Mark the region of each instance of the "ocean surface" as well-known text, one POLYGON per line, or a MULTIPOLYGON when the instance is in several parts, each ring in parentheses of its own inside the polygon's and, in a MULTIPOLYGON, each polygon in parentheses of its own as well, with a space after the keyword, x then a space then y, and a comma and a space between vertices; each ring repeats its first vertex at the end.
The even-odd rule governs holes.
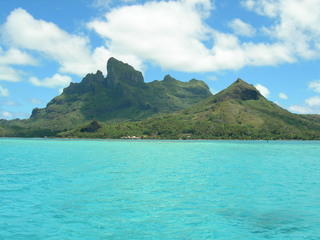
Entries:
POLYGON ((36 239, 55 240, 84 239, 92 240, 101 239, 152 239, 186 240, 190 239, 245 240, 275 239, 298 240, 320 240, 320 141, 205 141, 83 140, 4 139, 0 139, 0 240, 36 239))

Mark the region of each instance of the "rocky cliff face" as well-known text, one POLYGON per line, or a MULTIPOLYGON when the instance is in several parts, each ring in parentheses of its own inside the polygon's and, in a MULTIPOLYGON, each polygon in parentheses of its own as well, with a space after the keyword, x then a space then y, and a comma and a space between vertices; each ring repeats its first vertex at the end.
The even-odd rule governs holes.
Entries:
POLYGON ((108 74, 105 80, 106 86, 113 88, 118 86, 124 83, 134 86, 141 85, 144 83, 144 80, 141 72, 137 71, 131 66, 125 63, 119 61, 114 58, 110 58, 107 63, 107 70, 108 74))

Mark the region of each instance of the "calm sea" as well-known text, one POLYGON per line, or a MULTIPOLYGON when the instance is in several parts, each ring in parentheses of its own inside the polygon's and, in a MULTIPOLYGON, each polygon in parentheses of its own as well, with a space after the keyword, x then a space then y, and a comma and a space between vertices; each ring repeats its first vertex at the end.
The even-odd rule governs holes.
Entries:
POLYGON ((171 240, 178 239, 256 240, 261 239, 320 240, 320 142, 295 141, 129 141, 69 140, 0 139, 0 240, 36 239, 55 240, 84 239, 92 240, 101 239, 167 239, 171 240))

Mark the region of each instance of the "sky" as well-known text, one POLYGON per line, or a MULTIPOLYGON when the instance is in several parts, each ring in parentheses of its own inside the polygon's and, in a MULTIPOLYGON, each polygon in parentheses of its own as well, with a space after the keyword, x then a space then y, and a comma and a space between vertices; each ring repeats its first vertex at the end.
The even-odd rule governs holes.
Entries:
POLYGON ((180 81, 188 81, 194 78, 205 81, 214 94, 222 90, 240 78, 253 85, 269 100, 294 113, 309 114, 320 114, 320 0, 158 0, 152 1, 142 0, 24 0, 0 0, 0 119, 28 118, 35 107, 42 108, 72 82, 79 82, 89 73, 95 73, 100 70, 106 75, 106 62, 112 56, 132 66, 143 73, 145 81, 162 80, 167 73, 180 81))

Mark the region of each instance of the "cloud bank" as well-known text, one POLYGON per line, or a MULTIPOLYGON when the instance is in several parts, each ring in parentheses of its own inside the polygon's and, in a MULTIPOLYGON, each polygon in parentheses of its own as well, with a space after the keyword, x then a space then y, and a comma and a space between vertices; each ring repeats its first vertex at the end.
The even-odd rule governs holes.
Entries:
MULTIPOLYGON (((13 81, 22 81, 21 73, 11 65, 38 65, 42 57, 55 62, 59 65, 57 73, 61 75, 72 74, 82 77, 90 72, 94 72, 98 69, 105 71, 105 63, 108 58, 113 56, 129 63, 141 71, 147 62, 159 66, 164 69, 187 72, 212 72, 226 70, 236 70, 248 66, 273 66, 285 63, 290 63, 304 59, 318 59, 320 55, 320 4, 320 0, 242 0, 241 4, 246 10, 270 19, 271 24, 264 26, 253 26, 238 18, 231 20, 228 25, 233 33, 222 32, 208 25, 209 16, 215 13, 215 7, 212 0, 170 0, 168 1, 148 1, 144 4, 130 1, 130 5, 109 8, 102 19, 95 19, 87 23, 87 28, 95 33, 104 41, 104 45, 95 48, 91 45, 89 36, 82 34, 71 34, 61 28, 54 23, 35 18, 25 10, 20 8, 12 11, 1 28, 2 34, 2 39, 8 46, 6 50, 0 49, 0 80, 13 81), (258 35, 264 39, 259 42, 254 37, 258 35)), ((111 3, 107 0, 96 0, 95 4, 101 5, 111 3)), ((41 85, 49 87, 55 85, 45 80, 41 85)), ((32 81, 35 84, 40 84, 40 79, 32 81)), ((56 77, 57 87, 61 82, 56 77)))
POLYGON ((59 63, 60 66, 59 71, 63 73, 69 73, 83 76, 89 72, 96 71, 106 60, 99 57, 110 54, 105 48, 97 48, 93 51, 90 51, 89 41, 86 37, 69 34, 61 29, 53 23, 35 19, 29 13, 22 9, 14 9, 8 17, 6 22, 2 27, 5 41, 16 48, 31 50, 43 55, 49 59, 53 60, 59 63))
POLYGON ((239 69, 247 65, 264 66, 295 62, 300 58, 307 59, 318 58, 320 50, 320 30, 316 27, 320 21, 320 8, 319 0, 302 1, 298 0, 250 0, 242 1, 242 5, 248 10, 271 19, 274 24, 257 29, 239 19, 235 19, 228 25, 233 29, 235 34, 222 33, 206 25, 206 19, 212 12, 214 8, 210 1, 202 0, 182 0, 180 1, 167 1, 151 2, 116 8, 105 14, 105 19, 94 20, 88 23, 88 27, 96 32, 101 38, 105 39, 107 49, 114 53, 129 54, 136 56, 142 61, 151 61, 165 69, 169 69, 187 72, 205 72, 234 69, 239 69), (258 29, 265 37, 270 38, 268 42, 241 41, 238 35, 249 37, 254 35, 258 29))

